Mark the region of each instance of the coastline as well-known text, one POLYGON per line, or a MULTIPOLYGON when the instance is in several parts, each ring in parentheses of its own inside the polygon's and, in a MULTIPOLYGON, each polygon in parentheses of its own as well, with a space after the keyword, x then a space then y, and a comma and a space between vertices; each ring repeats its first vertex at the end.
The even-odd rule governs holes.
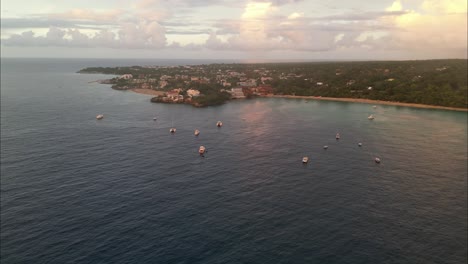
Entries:
POLYGON ((148 95, 155 97, 160 95, 164 95, 164 92, 162 91, 158 91, 150 89, 136 88, 132 88, 134 89, 129 89, 130 91, 141 94, 148 95))
MULTIPOLYGON (((397 102, 376 100, 355 98, 340 98, 328 97, 306 96, 282 95, 265 95, 259 97, 268 98, 281 98, 302 99, 321 100, 334 101, 349 102, 358 103, 375 104, 386 105, 401 106, 417 108, 430 109, 448 110, 455 111, 468 112, 468 108, 461 108, 438 106, 421 104, 397 102)), ((154 97, 165 94, 163 91, 157 91, 150 89, 137 88, 129 89, 129 90, 136 93, 153 96, 154 97)))
POLYGON ((450 107, 430 105, 411 103, 407 103, 387 101, 376 100, 356 98, 340 98, 328 97, 306 96, 282 95, 266 95, 260 97, 269 98, 281 98, 304 99, 321 100, 334 101, 349 102, 358 103, 375 104, 386 105, 401 106, 417 108, 432 109, 448 110, 455 111, 468 112, 468 108, 462 108, 450 107))

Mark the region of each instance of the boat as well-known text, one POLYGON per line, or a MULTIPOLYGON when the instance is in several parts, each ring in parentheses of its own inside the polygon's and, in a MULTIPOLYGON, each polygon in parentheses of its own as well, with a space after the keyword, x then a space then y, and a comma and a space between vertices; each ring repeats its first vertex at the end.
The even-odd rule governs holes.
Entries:
POLYGON ((175 133, 176 131, 176 129, 173 124, 175 122, 171 121, 171 124, 170 133, 175 133))
POLYGON ((328 149, 328 146, 326 145, 322 147, 324 148, 322 149, 328 149))
POLYGON ((336 135, 336 139, 339 140, 340 138, 340 134, 338 132, 336 135))
POLYGON ((302 158, 302 162, 304 163, 308 163, 308 156, 307 158, 306 156, 302 158))
POLYGON ((153 120, 156 121, 157 119, 157 117, 154 117, 153 120))
POLYGON ((201 155, 205 153, 205 149, 206 150, 204 146, 200 146, 199 150, 199 154, 201 154, 201 155))
POLYGON ((358 143, 358 146, 361 147, 362 145, 362 143, 358 143))
POLYGON ((369 120, 373 120, 375 117, 371 114, 368 118, 369 120))
POLYGON ((374 159, 376 163, 380 163, 381 162, 380 158, 377 157, 374 159))
POLYGON ((374 104, 373 108, 377 108, 376 104, 375 106, 374 104))
POLYGON ((216 123, 217 127, 221 127, 223 125, 221 121, 219 121, 216 123))
POLYGON ((103 119, 104 115, 102 114, 100 114, 96 116, 96 119, 101 120, 99 119, 103 119))
POLYGON ((200 132, 197 128, 194 132, 194 135, 197 136, 201 133, 200 132))

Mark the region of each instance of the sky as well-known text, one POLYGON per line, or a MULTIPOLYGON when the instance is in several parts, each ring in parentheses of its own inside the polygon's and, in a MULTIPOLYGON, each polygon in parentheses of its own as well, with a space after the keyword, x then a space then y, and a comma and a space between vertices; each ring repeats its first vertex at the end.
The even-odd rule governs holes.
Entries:
POLYGON ((1 0, 1 57, 82 58, 240 59, 253 61, 272 60, 400 60, 454 58, 467 58, 467 0, 256 0, 77 0, 73 1, 53 0, 37 0, 31 1, 1 0))

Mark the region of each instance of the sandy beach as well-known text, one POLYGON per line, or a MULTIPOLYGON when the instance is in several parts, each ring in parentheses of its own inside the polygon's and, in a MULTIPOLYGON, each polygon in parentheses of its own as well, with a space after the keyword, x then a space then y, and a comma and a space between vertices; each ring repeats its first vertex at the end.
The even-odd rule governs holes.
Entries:
POLYGON ((148 95, 155 97, 155 96, 164 95, 165 92, 161 91, 158 91, 150 89, 135 88, 130 90, 136 93, 148 95))
POLYGON ((401 106, 418 108, 433 109, 439 109, 457 111, 462 111, 467 112, 468 110, 467 108, 461 108, 449 107, 429 105, 410 103, 393 102, 389 101, 372 100, 368 99, 350 98, 336 98, 328 97, 306 96, 280 95, 269 95, 262 97, 279 98, 285 98, 306 99, 317 100, 340 101, 346 102, 363 103, 370 104, 379 105, 377 104, 384 105, 388 105, 401 106))

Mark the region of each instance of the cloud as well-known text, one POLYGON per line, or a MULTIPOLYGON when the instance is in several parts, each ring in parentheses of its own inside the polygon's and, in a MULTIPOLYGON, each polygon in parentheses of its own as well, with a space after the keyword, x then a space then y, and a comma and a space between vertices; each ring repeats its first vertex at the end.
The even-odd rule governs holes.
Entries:
POLYGON ((74 28, 99 29, 105 26, 116 26, 116 21, 111 21, 107 22, 101 21, 80 21, 64 19, 52 19, 41 17, 36 18, 5 18, 1 19, 1 25, 2 29, 17 29, 26 28, 30 29, 41 28, 48 28, 52 27, 65 28, 74 28))
POLYGON ((181 8, 195 9, 202 6, 222 5, 227 6, 236 4, 234 0, 217 0, 201 1, 178 0, 169 2, 161 0, 142 0, 127 9, 100 10, 76 9, 65 12, 27 18, 10 18, 2 19, 2 28, 27 28, 31 29, 48 28, 47 35, 37 36, 33 30, 18 33, 2 39, 2 45, 11 46, 103 47, 121 49, 164 49, 191 50, 276 51, 300 51, 315 52, 348 49, 352 50, 361 49, 379 51, 396 50, 444 54, 456 54, 461 57, 466 57, 467 35, 466 0, 421 0, 418 7, 413 6, 413 10, 405 8, 403 0, 394 1, 386 8, 381 6, 381 11, 363 12, 346 12, 325 16, 309 16, 301 9, 294 10, 295 4, 301 1, 246 1, 237 19, 208 19, 189 16, 184 12, 180 13, 181 8), (288 9, 281 10, 280 6, 289 4, 288 9), (167 34, 172 43, 167 43, 167 34))
POLYGON ((61 13, 54 13, 47 15, 51 18, 56 19, 65 19, 74 21, 78 20, 79 21, 85 20, 90 21, 116 21, 124 14, 124 10, 113 9, 115 10, 96 11, 89 9, 74 9, 61 13))
MULTIPOLYGON (((384 47, 392 49, 401 49, 412 50, 422 52, 431 52, 442 53, 446 52, 455 53, 462 57, 466 57, 467 43, 467 25, 466 0, 461 1, 457 0, 442 1, 426 0, 421 5, 422 12, 407 9, 406 14, 396 17, 384 19, 384 22, 393 25, 394 29, 389 31, 387 36, 377 43, 376 47, 384 47)), ((372 41, 368 42, 372 45, 372 41)))
POLYGON ((128 23, 123 24, 117 34, 108 30, 100 30, 92 35, 84 34, 78 29, 70 29, 66 30, 53 27, 49 29, 45 36, 37 36, 31 31, 24 32, 20 34, 15 34, 1 42, 7 46, 55 46, 78 47, 102 47, 126 49, 158 49, 166 47, 166 39, 164 27, 154 21, 141 21, 137 24, 128 23))

